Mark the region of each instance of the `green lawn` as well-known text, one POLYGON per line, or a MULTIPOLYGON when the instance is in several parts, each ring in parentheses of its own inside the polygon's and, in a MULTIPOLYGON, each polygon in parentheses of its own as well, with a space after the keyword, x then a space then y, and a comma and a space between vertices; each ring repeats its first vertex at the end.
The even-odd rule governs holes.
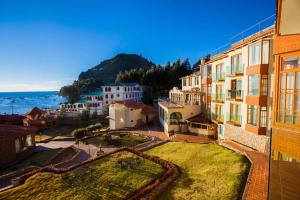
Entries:
POLYGON ((128 152, 119 152, 103 159, 95 161, 72 171, 63 174, 45 173, 39 173, 31 177, 23 185, 0 193, 0 199, 22 199, 26 200, 39 199, 75 199, 82 200, 105 199, 111 200, 126 199, 140 188, 152 181, 161 174, 164 170, 160 165, 138 157, 128 152), (129 165, 119 164, 128 161, 126 160, 131 160, 133 164, 128 167, 129 165))
POLYGON ((101 147, 109 146, 111 145, 117 147, 133 147, 137 145, 145 142, 149 140, 148 139, 144 137, 137 135, 132 134, 128 134, 121 137, 120 136, 112 135, 112 139, 109 141, 105 140, 104 136, 100 136, 91 138, 87 140, 87 142, 96 146, 100 146, 101 144, 101 147))
POLYGON ((245 157, 234 153, 227 149, 215 144, 199 144, 176 142, 170 142, 145 152, 172 162, 178 166, 181 174, 177 180, 173 183, 169 189, 160 196, 160 199, 164 200, 169 199, 193 199, 197 200, 204 199, 239 199, 239 195, 242 193, 249 169, 250 164, 245 157))

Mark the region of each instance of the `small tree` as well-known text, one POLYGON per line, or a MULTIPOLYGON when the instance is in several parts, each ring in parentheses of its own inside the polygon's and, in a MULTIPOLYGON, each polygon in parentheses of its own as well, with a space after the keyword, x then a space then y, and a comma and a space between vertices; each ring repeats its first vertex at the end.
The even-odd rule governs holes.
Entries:
POLYGON ((82 141, 82 139, 86 136, 87 130, 86 128, 81 128, 73 130, 71 134, 72 134, 72 135, 75 139, 76 144, 79 144, 80 141, 82 141))

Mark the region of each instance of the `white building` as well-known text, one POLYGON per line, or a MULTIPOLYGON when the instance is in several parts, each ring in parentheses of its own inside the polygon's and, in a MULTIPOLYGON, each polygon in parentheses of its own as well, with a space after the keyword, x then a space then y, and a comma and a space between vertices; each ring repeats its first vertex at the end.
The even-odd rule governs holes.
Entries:
POLYGON ((116 101, 110 104, 109 107, 109 125, 111 130, 134 127, 145 124, 148 124, 152 122, 156 114, 155 108, 151 106, 145 105, 145 104, 141 102, 137 102, 133 100, 126 100, 122 101, 116 101))
POLYGON ((102 86, 103 96, 103 105, 105 106, 115 101, 129 100, 133 100, 137 102, 140 102, 143 96, 143 86, 137 83, 109 83, 102 86))
POLYGON ((60 105, 60 109, 63 109, 67 117, 73 117, 81 114, 85 111, 89 111, 90 115, 96 114, 97 115, 101 115, 105 114, 106 110, 108 109, 108 105, 116 101, 129 100, 133 100, 137 102, 140 102, 143 96, 143 86, 137 83, 108 83, 102 86, 102 90, 95 90, 95 91, 85 95, 82 95, 80 101, 73 104, 68 103, 60 105))

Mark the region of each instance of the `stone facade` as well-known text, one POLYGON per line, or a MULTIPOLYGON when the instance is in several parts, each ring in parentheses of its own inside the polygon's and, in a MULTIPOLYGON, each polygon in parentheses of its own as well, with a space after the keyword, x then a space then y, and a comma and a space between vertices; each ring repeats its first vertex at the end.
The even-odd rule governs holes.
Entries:
POLYGON ((224 137, 225 139, 229 139, 237 142, 252 148, 261 152, 269 154, 270 143, 270 139, 268 136, 262 135, 258 135, 248 132, 244 130, 240 127, 235 126, 227 124, 225 124, 225 133, 224 137))

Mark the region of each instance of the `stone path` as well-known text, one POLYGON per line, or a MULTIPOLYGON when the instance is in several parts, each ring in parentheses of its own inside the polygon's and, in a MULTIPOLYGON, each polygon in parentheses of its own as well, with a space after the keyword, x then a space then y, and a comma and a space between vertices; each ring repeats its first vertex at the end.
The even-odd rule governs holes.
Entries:
POLYGON ((253 164, 252 165, 252 171, 248 184, 248 188, 246 192, 245 199, 248 200, 267 200, 268 196, 268 186, 269 166, 269 162, 268 155, 258 152, 231 141, 223 141, 222 143, 226 146, 244 153, 250 158, 253 164))

